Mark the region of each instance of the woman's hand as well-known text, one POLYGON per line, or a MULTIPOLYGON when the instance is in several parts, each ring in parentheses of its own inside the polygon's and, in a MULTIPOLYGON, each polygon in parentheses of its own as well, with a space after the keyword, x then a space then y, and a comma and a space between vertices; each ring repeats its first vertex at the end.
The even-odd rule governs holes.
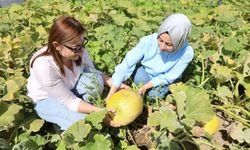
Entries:
POLYGON ((130 89, 130 87, 129 86, 125 84, 121 84, 120 88, 115 87, 117 86, 112 85, 108 94, 108 95, 106 99, 107 100, 116 92, 120 89, 130 89))
POLYGON ((150 82, 147 83, 138 90, 138 92, 140 95, 144 95, 147 90, 153 87, 153 84, 150 82))
POLYGON ((108 114, 107 112, 106 118, 105 116, 103 123, 104 121, 104 124, 114 127, 119 127, 122 125, 116 124, 112 121, 112 119, 113 117, 111 116, 115 115, 115 110, 113 109, 108 109, 108 114))
POLYGON ((144 87, 141 87, 138 91, 138 92, 140 95, 144 95, 147 89, 143 86, 144 87))
POLYGON ((122 83, 120 87, 120 89, 129 89, 132 88, 127 85, 122 83))
POLYGON ((105 100, 107 101, 118 89, 116 86, 112 85, 108 94, 108 95, 105 100))

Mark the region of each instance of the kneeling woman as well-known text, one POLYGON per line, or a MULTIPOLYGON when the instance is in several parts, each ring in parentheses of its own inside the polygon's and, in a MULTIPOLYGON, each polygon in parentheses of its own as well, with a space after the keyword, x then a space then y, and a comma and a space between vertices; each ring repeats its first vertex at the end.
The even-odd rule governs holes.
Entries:
POLYGON ((49 122, 55 123, 61 127, 61 130, 65 130, 76 121, 84 118, 85 114, 95 111, 101 110, 101 108, 91 105, 88 101, 92 94, 101 94, 103 90, 103 84, 111 85, 111 78, 100 71, 96 70, 84 46, 87 42, 85 35, 86 29, 81 24, 81 23, 72 17, 67 16, 63 16, 56 19, 49 32, 48 43, 47 45, 36 52, 31 59, 30 64, 30 76, 28 79, 28 95, 34 102, 36 111, 40 117, 49 122))

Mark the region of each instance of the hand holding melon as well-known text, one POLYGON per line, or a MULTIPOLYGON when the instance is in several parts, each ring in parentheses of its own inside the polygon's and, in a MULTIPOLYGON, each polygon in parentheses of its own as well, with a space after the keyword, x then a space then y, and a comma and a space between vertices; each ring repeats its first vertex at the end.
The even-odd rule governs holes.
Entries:
POLYGON ((111 119, 112 119, 111 124, 124 126, 127 125, 132 122, 142 113, 143 107, 143 102, 142 98, 137 91, 130 89, 123 89, 113 94, 107 101, 107 103, 106 107, 109 111, 109 109, 115 110, 115 113, 109 112, 109 115, 111 119))

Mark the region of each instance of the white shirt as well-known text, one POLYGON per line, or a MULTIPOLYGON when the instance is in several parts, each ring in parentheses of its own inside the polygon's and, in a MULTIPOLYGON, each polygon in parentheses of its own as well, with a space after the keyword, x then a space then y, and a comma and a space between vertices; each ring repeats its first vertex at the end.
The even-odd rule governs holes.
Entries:
MULTIPOLYGON (((78 66, 73 61, 73 72, 64 65, 65 76, 62 75, 52 56, 43 56, 37 57, 33 64, 33 66, 30 70, 30 75, 28 79, 27 87, 28 91, 28 95, 32 100, 35 103, 49 97, 53 97, 54 98, 64 105, 69 109, 73 111, 77 111, 79 104, 82 99, 78 98, 71 90, 75 85, 80 75, 83 71, 86 66, 90 67, 95 69, 93 63, 90 58, 88 52, 84 49, 82 60, 82 64, 78 66)), ((30 63, 38 55, 47 50, 47 46, 37 51, 32 57, 30 63)))

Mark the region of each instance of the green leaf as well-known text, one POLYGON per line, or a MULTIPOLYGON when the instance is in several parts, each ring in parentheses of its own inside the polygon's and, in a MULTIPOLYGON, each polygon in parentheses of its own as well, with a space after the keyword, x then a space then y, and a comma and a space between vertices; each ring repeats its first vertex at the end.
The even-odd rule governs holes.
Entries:
POLYGON ((207 17, 206 19, 205 16, 201 13, 197 13, 193 15, 189 18, 192 18, 193 23, 198 26, 201 25, 205 24, 206 22, 207 17))
POLYGON ((0 131, 4 129, 5 128, 9 128, 15 125, 15 121, 19 114, 21 109, 23 108, 22 106, 15 104, 11 104, 11 105, 4 103, 0 103, 0 131))
POLYGON ((250 143, 250 128, 248 128, 244 130, 243 133, 243 138, 245 142, 250 143))
POLYGON ((85 119, 87 124, 88 123, 89 123, 94 127, 99 130, 103 129, 102 128, 102 124, 101 124, 107 113, 107 110, 105 109, 101 110, 103 111, 93 112, 87 115, 85 119))
POLYGON ((43 26, 39 25, 41 26, 36 27, 36 32, 38 32, 40 37, 46 37, 48 33, 46 31, 43 26))
POLYGON ((218 96, 223 99, 225 100, 225 99, 229 98, 233 98, 233 94, 228 87, 224 86, 220 86, 222 87, 217 87, 217 96, 218 96))
POLYGON ((184 109, 186 104, 185 103, 186 99, 186 95, 184 91, 178 91, 180 92, 176 92, 172 95, 175 97, 177 108, 177 110, 179 118, 183 118, 181 117, 185 114, 185 110, 184 109))
POLYGON ((2 150, 6 150, 11 149, 10 144, 7 140, 7 139, 0 138, 0 149, 2 150))
POLYGON ((210 72, 215 78, 218 83, 223 83, 231 79, 232 77, 232 70, 226 66, 222 66, 218 64, 213 64, 211 68, 210 72))
POLYGON ((114 13, 112 14, 113 13, 110 14, 115 23, 116 24, 120 26, 124 26, 126 22, 130 20, 130 19, 126 17, 123 13, 119 14, 114 13))
POLYGON ((135 145, 131 145, 129 146, 124 150, 141 150, 135 145))
POLYGON ((186 118, 193 119, 197 121, 206 122, 210 119, 211 119, 214 114, 215 114, 212 109, 211 106, 209 98, 209 96, 204 90, 197 88, 189 87, 186 92, 187 97, 185 111, 186 109, 186 115, 185 113, 186 118))
POLYGON ((80 142, 84 140, 83 139, 87 137, 90 132, 92 128, 89 124, 85 124, 85 121, 83 120, 81 120, 76 122, 68 128, 65 132, 65 135, 70 134, 74 136, 72 137, 74 137, 76 141, 80 142))
POLYGON ((134 23, 135 21, 135 26, 139 28, 140 30, 147 31, 151 31, 151 27, 149 26, 147 22, 141 19, 133 19, 134 23))
POLYGON ((43 125, 44 124, 44 120, 40 119, 36 119, 32 120, 27 123, 26 122, 24 126, 28 132, 38 132, 43 125))
POLYGON ((9 9, 9 13, 15 13, 19 12, 24 9, 21 5, 14 4, 16 5, 12 5, 9 9))
POLYGON ((237 11, 233 11, 232 7, 234 6, 231 5, 223 5, 219 7, 216 7, 214 10, 214 11, 216 15, 215 19, 219 21, 228 22, 233 22, 235 19, 236 15, 238 15, 238 12, 237 11), (226 14, 223 12, 227 12, 226 14))
POLYGON ((248 54, 245 59, 244 65, 243 74, 244 77, 249 76, 250 76, 250 54, 248 54))
POLYGON ((51 143, 56 142, 58 142, 62 140, 61 136, 59 135, 61 134, 53 134, 51 140, 50 141, 51 143))
POLYGON ((176 113, 173 111, 171 110, 167 110, 169 109, 165 107, 161 107, 160 110, 153 113, 149 115, 147 124, 150 126, 160 126, 161 130, 164 128, 166 128, 170 131, 173 132, 179 128, 183 128, 182 127, 179 122, 178 122, 176 113))
POLYGON ((202 58, 205 59, 211 57, 216 54, 217 54, 217 51, 211 50, 207 50, 205 51, 204 51, 200 54, 202 54, 202 58))
POLYGON ((244 141, 243 132, 243 128, 242 130, 243 126, 243 125, 239 123, 240 124, 234 123, 232 126, 232 127, 229 134, 230 134, 230 135, 233 139, 239 141, 237 142, 243 143, 244 141))
POLYGON ((13 149, 24 149, 24 148, 28 150, 32 150, 36 149, 38 150, 42 150, 44 145, 49 142, 45 139, 46 138, 42 136, 37 134, 38 135, 31 136, 30 134, 24 133, 22 134, 18 137, 18 141, 19 140, 14 146, 13 149))
POLYGON ((26 82, 26 79, 22 76, 17 76, 19 77, 15 77, 11 79, 10 79, 5 83, 7 87, 7 94, 3 96, 0 100, 9 101, 13 99, 14 99, 14 98, 13 94, 17 92, 26 82))
POLYGON ((224 40, 224 45, 225 49, 231 51, 236 52, 240 51, 243 47, 243 45, 240 40, 236 37, 228 37, 230 38, 226 38, 225 42, 224 40))
POLYGON ((195 88, 191 86, 186 86, 185 84, 181 83, 176 83, 178 84, 174 84, 170 85, 170 90, 176 102, 177 105, 177 109, 178 115, 180 111, 181 116, 185 116, 185 119, 188 124, 193 124, 194 120, 195 121, 207 122, 210 118, 211 119, 214 114, 213 110, 212 110, 209 98, 209 95, 203 90, 199 88, 195 88))
POLYGON ((58 145, 56 149, 57 150, 67 150, 65 141, 63 140, 61 140, 58 145))
POLYGON ((101 134, 97 134, 95 135, 93 140, 88 142, 85 146, 81 147, 80 150, 100 150, 98 149, 105 150, 111 150, 112 147, 110 146, 112 145, 110 140, 109 137, 105 136, 101 134))
POLYGON ((181 122, 190 127, 193 127, 195 125, 196 121, 194 119, 190 118, 185 118, 181 120, 181 122))
POLYGON ((171 84, 169 87, 169 88, 172 93, 176 93, 180 91, 186 91, 188 87, 189 86, 184 85, 186 84, 181 83, 177 83, 175 84, 171 84))

